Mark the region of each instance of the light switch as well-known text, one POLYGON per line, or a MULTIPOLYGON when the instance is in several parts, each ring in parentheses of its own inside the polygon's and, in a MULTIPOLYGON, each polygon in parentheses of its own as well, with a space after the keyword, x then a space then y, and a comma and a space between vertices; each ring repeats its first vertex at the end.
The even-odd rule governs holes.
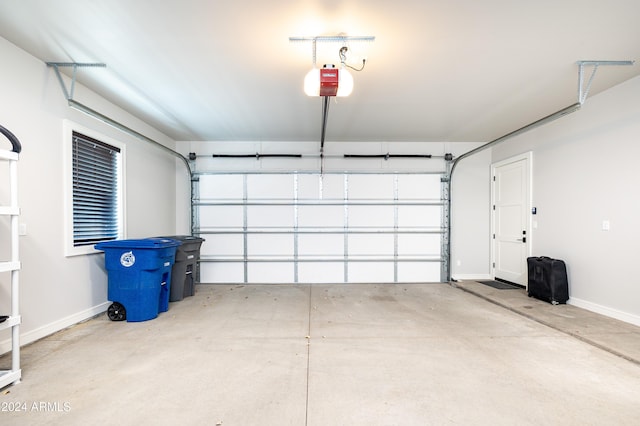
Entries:
POLYGON ((27 234, 27 225, 24 223, 19 223, 18 230, 19 235, 22 236, 26 236, 27 234))
POLYGON ((609 231, 610 229, 610 224, 609 220, 603 220, 602 223, 602 230, 605 231, 609 231))

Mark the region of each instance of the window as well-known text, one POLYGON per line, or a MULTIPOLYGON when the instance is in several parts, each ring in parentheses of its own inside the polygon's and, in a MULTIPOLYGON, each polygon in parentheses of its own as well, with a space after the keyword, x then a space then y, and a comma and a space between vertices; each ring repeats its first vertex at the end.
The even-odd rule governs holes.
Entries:
POLYGON ((67 255, 85 254, 95 252, 93 246, 98 242, 123 238, 123 198, 122 181, 123 145, 118 143, 104 142, 105 138, 94 134, 90 136, 88 132, 76 130, 78 125, 65 134, 71 138, 70 167, 70 176, 71 198, 68 202, 67 222, 70 226, 67 232, 67 255))

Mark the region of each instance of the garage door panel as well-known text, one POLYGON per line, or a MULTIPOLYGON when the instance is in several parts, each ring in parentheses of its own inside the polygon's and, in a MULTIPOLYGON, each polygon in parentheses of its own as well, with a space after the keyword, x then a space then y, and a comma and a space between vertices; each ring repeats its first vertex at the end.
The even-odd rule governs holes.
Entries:
POLYGON ((326 283, 331 284, 344 282, 344 262, 301 262, 298 266, 298 276, 299 282, 308 283, 326 283))
POLYGON ((393 229, 394 225, 394 206, 352 206, 354 205, 348 207, 348 222, 349 228, 354 228, 354 229, 366 227, 393 229))
POLYGON ((303 174, 296 176, 297 182, 297 193, 298 199, 303 200, 317 200, 321 198, 321 181, 317 175, 303 174))
POLYGON ((441 220, 442 216, 442 207, 438 205, 436 206, 425 206, 401 205, 398 208, 398 227, 440 227, 442 222, 441 220))
POLYGON ((298 254, 300 258, 311 257, 311 256, 320 258, 337 257, 342 257, 344 254, 344 236, 341 234, 330 234, 300 234, 298 237, 298 254))
POLYGON ((388 200, 394 198, 394 175, 374 175, 362 174, 360 175, 350 175, 348 179, 348 198, 351 200, 377 200, 384 199, 388 200))
POLYGON ((394 266, 392 262, 349 262, 348 267, 348 281, 355 283, 390 283, 394 282, 394 266))
POLYGON ((241 200, 244 196, 244 175, 203 175, 199 177, 199 184, 198 186, 200 199, 205 200, 223 200, 232 199, 241 200))
POLYGON ((303 205, 298 207, 298 226, 301 228, 331 228, 333 227, 340 228, 344 227, 344 207, 332 205, 331 206, 315 205, 303 205))
POLYGON ((389 257, 394 255, 394 236, 391 234, 383 234, 379 235, 375 234, 357 234, 348 236, 348 251, 350 256, 385 256, 389 257))
POLYGON ((244 251, 244 237, 240 234, 208 234, 205 241, 201 246, 200 251, 201 256, 205 256, 226 257, 233 256, 237 258, 242 258, 244 251))
POLYGON ((271 256, 287 257, 292 258, 294 254, 294 240, 293 235, 261 234, 252 234, 247 236, 247 250, 248 256, 252 257, 261 258, 271 256))
POLYGON ((413 257, 420 256, 440 256, 442 247, 441 244, 441 236, 438 234, 402 234, 398 236, 398 256, 409 256, 413 257))
POLYGON ((244 275, 244 267, 243 263, 204 262, 200 262, 200 282, 207 283, 241 283, 245 282, 244 275))
POLYGON ((398 282, 414 282, 418 283, 439 282, 440 278, 441 268, 440 263, 436 262, 406 262, 398 265, 398 282))
POLYGON ((217 228, 219 229, 234 228, 242 229, 244 221, 244 211, 242 206, 199 206, 200 226, 202 228, 217 228))
POLYGON ((328 200, 340 200, 344 199, 345 191, 345 187, 344 182, 345 180, 344 175, 338 174, 326 174, 318 176, 319 181, 319 185, 322 189, 322 195, 321 199, 328 200))
POLYGON ((247 175, 247 199, 251 200, 260 199, 265 199, 269 200, 278 199, 293 199, 294 195, 294 175, 270 174, 260 174, 256 175, 247 175))
POLYGON ((251 205, 247 207, 247 226, 251 228, 270 228, 277 227, 292 228, 294 225, 294 206, 257 206, 251 205))
POLYGON ((413 174, 405 175, 397 174, 398 200, 413 200, 424 199, 439 200, 441 196, 441 188, 440 175, 429 175, 413 174))
POLYGON ((294 283, 294 262, 256 262, 248 264, 248 281, 255 283, 272 283, 276 284, 281 283, 294 283))

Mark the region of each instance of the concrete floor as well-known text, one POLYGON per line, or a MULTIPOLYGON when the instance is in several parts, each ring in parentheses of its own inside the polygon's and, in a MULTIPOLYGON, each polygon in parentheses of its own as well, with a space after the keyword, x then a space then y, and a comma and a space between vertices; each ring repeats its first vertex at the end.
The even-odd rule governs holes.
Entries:
MULTIPOLYGON (((0 391, 0 424, 25 425, 246 425, 368 425, 637 425, 640 414, 640 329, 569 306, 552 306, 526 297, 524 290, 497 290, 472 282, 449 284, 373 285, 199 285, 195 296, 173 304, 155 320, 137 323, 111 322, 103 315, 22 348, 23 381, 0 391), (519 308, 529 317, 516 313, 519 308)), ((9 362, 6 356, 0 359, 0 367, 9 362)))

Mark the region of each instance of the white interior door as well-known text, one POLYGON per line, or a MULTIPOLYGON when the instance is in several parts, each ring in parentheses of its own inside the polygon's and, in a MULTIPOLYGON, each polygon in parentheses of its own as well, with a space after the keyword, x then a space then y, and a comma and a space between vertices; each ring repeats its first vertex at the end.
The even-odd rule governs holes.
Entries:
POLYGON ((493 255, 494 277, 524 286, 527 286, 527 266, 526 259, 530 254, 531 238, 530 231, 531 191, 530 184, 531 154, 527 153, 492 165, 493 184, 492 188, 493 210, 493 255))

